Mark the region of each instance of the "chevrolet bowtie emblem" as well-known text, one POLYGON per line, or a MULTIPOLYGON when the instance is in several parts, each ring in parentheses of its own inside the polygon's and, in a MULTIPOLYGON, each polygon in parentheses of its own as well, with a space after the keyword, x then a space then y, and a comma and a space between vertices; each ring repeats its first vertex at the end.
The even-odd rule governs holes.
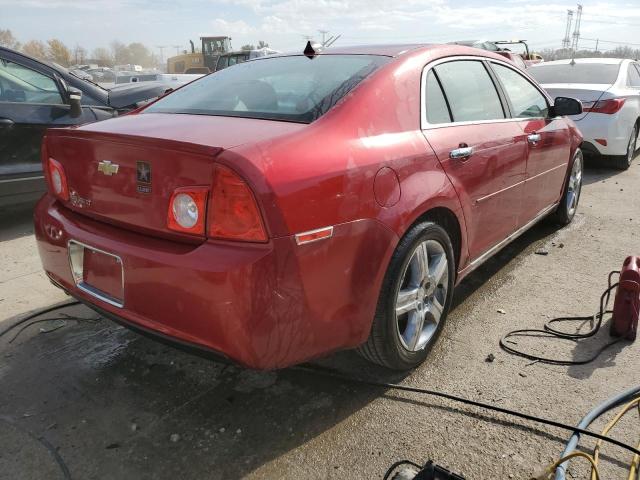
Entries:
POLYGON ((105 175, 110 176, 114 175, 118 173, 119 165, 117 164, 113 164, 111 161, 107 160, 103 160, 105 161, 100 161, 98 164, 98 171, 101 172, 105 175))

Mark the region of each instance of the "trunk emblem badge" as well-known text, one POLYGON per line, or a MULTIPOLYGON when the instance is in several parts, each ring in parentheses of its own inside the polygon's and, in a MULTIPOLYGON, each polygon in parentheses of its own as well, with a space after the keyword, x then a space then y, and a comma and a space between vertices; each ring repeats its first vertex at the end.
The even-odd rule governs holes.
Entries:
POLYGON ((113 164, 111 161, 107 160, 103 160, 98 163, 98 171, 103 173, 103 174, 107 176, 111 176, 116 174, 118 173, 119 165, 117 164, 113 164))
POLYGON ((151 169, 150 164, 146 162, 138 161, 136 167, 137 165, 137 181, 143 183, 147 183, 147 184, 151 183, 151 169))

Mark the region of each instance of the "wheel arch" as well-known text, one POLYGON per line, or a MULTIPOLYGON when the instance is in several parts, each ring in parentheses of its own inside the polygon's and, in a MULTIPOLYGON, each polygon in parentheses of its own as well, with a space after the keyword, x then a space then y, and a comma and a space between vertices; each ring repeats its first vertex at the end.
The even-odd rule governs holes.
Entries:
POLYGON ((462 255, 463 241, 463 232, 460 220, 456 214, 449 208, 442 206, 433 206, 418 216, 407 228, 404 233, 408 231, 417 224, 422 222, 429 221, 435 223, 444 229, 449 236, 454 250, 454 255, 456 278, 462 255))

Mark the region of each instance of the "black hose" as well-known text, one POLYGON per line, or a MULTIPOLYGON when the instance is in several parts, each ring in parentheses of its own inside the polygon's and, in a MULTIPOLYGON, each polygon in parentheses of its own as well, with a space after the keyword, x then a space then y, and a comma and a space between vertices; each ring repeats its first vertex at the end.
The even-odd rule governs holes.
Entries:
POLYGON ((68 301, 68 302, 45 308, 32 313, 0 331, 0 337, 1 337, 18 326, 30 320, 46 313, 70 306, 82 303, 78 301, 68 301))
POLYGON ((362 379, 343 375, 332 370, 312 365, 302 365, 291 369, 315 373, 351 384, 363 385, 416 393, 443 398, 457 402, 493 411, 558 428, 598 439, 617 446, 635 454, 640 455, 640 450, 625 443, 601 434, 563 423, 531 415, 497 406, 468 399, 444 392, 383 382, 362 379))
POLYGON ((554 339, 561 339, 570 340, 576 342, 582 339, 592 337, 597 334, 601 327, 605 315, 612 313, 612 310, 607 309, 611 297, 611 293, 618 285, 618 283, 612 284, 612 275, 621 273, 618 271, 611 271, 608 276, 608 287, 602 294, 600 298, 600 307, 598 313, 592 316, 557 317, 551 320, 544 325, 544 329, 520 329, 509 332, 501 338, 499 344, 502 349, 508 353, 532 360, 555 365, 583 365, 591 362, 607 349, 624 340, 623 336, 600 347, 593 355, 585 359, 573 360, 564 360, 546 357, 541 356, 519 350, 507 344, 515 344, 510 339, 514 337, 540 337, 554 339), (595 326, 586 333, 571 333, 555 329, 552 325, 555 323, 571 321, 590 321, 595 322, 595 326))

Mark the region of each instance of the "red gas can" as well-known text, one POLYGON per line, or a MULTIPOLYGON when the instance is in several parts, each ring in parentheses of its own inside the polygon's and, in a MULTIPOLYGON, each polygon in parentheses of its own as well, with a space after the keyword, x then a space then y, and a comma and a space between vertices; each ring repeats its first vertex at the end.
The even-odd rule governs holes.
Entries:
POLYGON ((625 259, 620 275, 620 278, 616 293, 610 332, 612 336, 618 337, 623 336, 630 340, 635 340, 636 336, 640 306, 640 256, 630 256, 625 259))

